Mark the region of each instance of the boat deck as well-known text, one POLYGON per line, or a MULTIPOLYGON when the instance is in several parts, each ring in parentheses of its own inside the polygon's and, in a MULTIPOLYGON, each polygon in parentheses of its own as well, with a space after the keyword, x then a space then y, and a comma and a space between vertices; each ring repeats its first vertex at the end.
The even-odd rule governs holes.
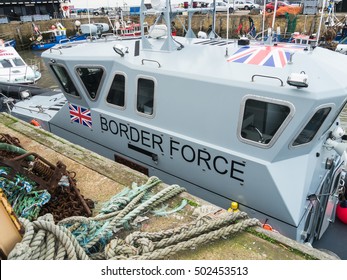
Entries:
MULTIPOLYGON (((67 170, 76 172, 77 187, 83 196, 94 201, 95 205, 93 216, 97 213, 103 203, 111 197, 133 183, 140 185, 147 181, 148 177, 129 168, 112 161, 40 129, 3 113, 0 116, 0 132, 18 138, 21 144, 25 150, 34 152, 39 154, 47 160, 53 163, 60 161, 67 165, 67 170)), ((252 231, 243 231, 207 244, 199 245, 192 249, 179 252, 165 259, 184 259, 191 260, 195 259, 252 260, 276 260, 327 259, 337 259, 337 257, 296 242, 285 237, 278 233, 264 230, 260 227, 254 227, 252 231)), ((181 227, 197 219, 197 215, 208 215, 213 218, 228 212, 210 204, 200 198, 194 197, 184 191, 179 195, 180 199, 185 198, 195 203, 189 204, 180 211, 164 216, 155 216, 148 214, 146 218, 136 230, 150 232, 154 232, 181 227)), ((165 188, 165 184, 161 183, 158 188, 165 188)), ((127 232, 122 232, 122 236, 127 235, 127 232)))

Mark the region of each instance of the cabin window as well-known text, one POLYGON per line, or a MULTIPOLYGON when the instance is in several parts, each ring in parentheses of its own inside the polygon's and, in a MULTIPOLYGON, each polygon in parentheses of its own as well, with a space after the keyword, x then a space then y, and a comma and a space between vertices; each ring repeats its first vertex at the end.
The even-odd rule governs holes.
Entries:
POLYGON ((11 68, 12 66, 11 62, 9 61, 11 60, 5 59, 3 60, 1 60, 1 64, 3 68, 11 68))
POLYGON ((96 97, 99 88, 101 83, 101 81, 104 71, 102 68, 92 67, 79 67, 75 69, 84 86, 90 98, 94 100, 96 97))
POLYGON ((153 115, 154 97, 154 81, 148 79, 140 78, 138 79, 137 96, 137 111, 148 115, 153 115))
POLYGON ((329 108, 323 108, 318 110, 313 116, 300 133, 293 143, 293 146, 296 146, 304 144, 310 142, 314 137, 325 120, 327 116, 331 110, 330 106, 329 108))
POLYGON ((17 66, 24 66, 25 64, 22 59, 18 58, 14 58, 13 61, 16 67, 17 66))
POLYGON ((271 141, 277 132, 284 123, 290 113, 290 107, 286 105, 267 102, 262 100, 247 99, 244 106, 244 110, 241 128, 241 138, 253 142, 258 143, 262 145, 268 145, 271 141))
POLYGON ((55 65, 51 65, 51 69, 52 69, 59 82, 63 88, 66 93, 76 96, 79 96, 79 93, 78 93, 76 88, 73 83, 65 68, 59 65, 53 64, 55 65))
POLYGON ((124 107, 125 103, 125 78, 123 75, 117 74, 116 74, 114 78, 109 92, 106 100, 107 100, 108 103, 116 105, 122 107, 124 107))

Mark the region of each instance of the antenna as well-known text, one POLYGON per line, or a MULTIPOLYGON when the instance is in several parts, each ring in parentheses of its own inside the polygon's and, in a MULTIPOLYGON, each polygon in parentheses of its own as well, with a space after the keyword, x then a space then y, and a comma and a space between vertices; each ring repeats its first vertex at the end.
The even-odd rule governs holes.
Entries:
POLYGON ((266 0, 264 0, 263 5, 263 11, 262 26, 262 42, 264 42, 264 38, 265 24, 265 20, 266 4, 266 0))
POLYGON ((275 0, 274 12, 273 17, 272 23, 272 27, 271 28, 273 32, 274 29, 275 20, 277 9, 278 0, 275 0))
POLYGON ((89 6, 89 0, 87 0, 87 13, 89 26, 90 38, 92 38, 92 34, 90 22, 90 16, 89 9, 90 11, 89 6))
POLYGON ((323 0, 321 12, 321 14, 318 30, 317 35, 316 46, 318 45, 321 31, 321 28, 323 17, 324 12, 326 1, 327 0, 323 0))
MULTIPOLYGON (((229 26, 229 6, 230 8, 229 0, 228 0, 227 7, 227 24, 226 33, 227 31, 226 38, 227 42, 226 47, 226 51, 225 56, 228 56, 228 42, 229 26)), ((234 0, 233 1, 234 3, 234 0)), ((234 7, 234 4, 233 5, 234 7)))

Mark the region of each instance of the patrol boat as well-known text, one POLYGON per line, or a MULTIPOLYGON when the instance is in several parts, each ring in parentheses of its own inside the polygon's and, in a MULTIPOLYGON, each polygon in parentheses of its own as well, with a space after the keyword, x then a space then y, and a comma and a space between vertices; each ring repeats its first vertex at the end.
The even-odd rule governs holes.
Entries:
MULTIPOLYGON (((167 9, 171 3, 156 0, 151 3, 159 18, 155 24, 166 24, 167 33, 157 32, 144 37, 143 26, 141 39, 125 40, 110 38, 46 50, 42 56, 61 88, 62 93, 44 99, 39 96, 14 104, 11 114, 27 121, 34 119, 49 131, 116 161, 125 164, 150 176, 156 175, 168 184, 176 183, 186 188, 192 194, 228 209, 231 202, 237 202, 241 210, 284 235, 303 243, 311 243, 322 236, 335 217, 335 209, 345 189, 346 175, 346 144, 339 117, 347 101, 347 80, 342 70, 347 63, 347 57, 319 47, 306 47, 283 43, 265 42, 238 41, 218 38, 213 31, 204 39, 196 38, 191 29, 191 15, 196 12, 209 12, 209 8, 167 9), (172 36, 171 23, 174 15, 184 11, 189 14, 188 31, 186 37, 172 36)), ((142 24, 148 13, 142 1, 140 17, 142 24)))

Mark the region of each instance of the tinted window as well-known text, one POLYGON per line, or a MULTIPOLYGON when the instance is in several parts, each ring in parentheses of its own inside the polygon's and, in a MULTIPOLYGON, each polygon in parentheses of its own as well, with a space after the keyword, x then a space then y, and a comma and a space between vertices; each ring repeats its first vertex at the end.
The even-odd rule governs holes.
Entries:
POLYGON ((13 61, 16 66, 24 66, 25 64, 22 59, 16 58, 14 58, 13 61))
POLYGON ((61 66, 55 64, 53 65, 52 63, 51 68, 65 92, 75 96, 79 96, 79 93, 78 93, 76 88, 73 83, 65 68, 61 66))
POLYGON ((154 96, 154 82, 155 81, 142 78, 138 79, 138 86, 137 91, 138 89, 137 96, 137 110, 142 113, 146 114, 151 115, 153 114, 154 96))
POLYGON ((87 92, 91 99, 95 99, 99 88, 100 86, 102 77, 104 72, 102 68, 84 67, 80 67, 75 69, 85 87, 87 91, 87 92))
POLYGON ((12 67, 12 66, 11 62, 7 59, 2 60, 0 61, 3 68, 8 68, 12 67))
POLYGON ((306 125, 299 135, 295 140, 292 145, 295 146, 307 143, 311 141, 314 137, 329 113, 331 109, 332 108, 323 108, 319 110, 318 110, 306 125))
POLYGON ((123 75, 117 74, 114 78, 109 92, 107 98, 107 102, 118 106, 124 107, 125 101, 125 78, 123 75))
POLYGON ((268 144, 274 136, 286 119, 290 112, 290 107, 280 104, 266 102, 258 100, 248 99, 245 103, 245 107, 243 117, 241 129, 241 137, 245 139, 249 140, 263 144, 268 144))

